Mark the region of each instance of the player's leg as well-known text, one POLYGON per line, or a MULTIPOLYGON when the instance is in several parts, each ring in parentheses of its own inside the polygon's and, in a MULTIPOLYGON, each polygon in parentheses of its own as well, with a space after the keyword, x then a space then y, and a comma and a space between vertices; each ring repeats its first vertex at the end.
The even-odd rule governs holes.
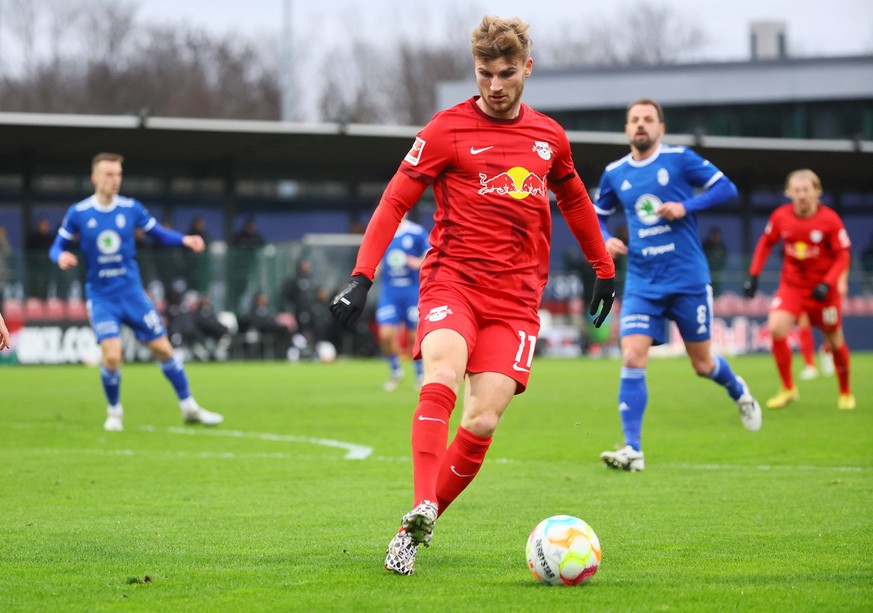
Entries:
POLYGON ((685 341, 686 351, 698 376, 705 377, 724 387, 726 391, 737 407, 742 423, 749 431, 756 432, 760 430, 762 423, 761 407, 752 394, 744 379, 734 373, 728 361, 721 355, 712 353, 711 346, 711 341, 708 339, 703 341, 685 341))
POLYGON ((814 353, 815 355, 815 345, 812 327, 808 314, 802 313, 798 320, 797 334, 799 350, 805 365, 798 375, 798 378, 802 380, 810 380, 816 378, 819 374, 815 364, 814 353))
POLYGON ((107 418, 104 424, 104 429, 110 431, 121 431, 123 427, 123 410, 120 400, 121 369, 122 357, 122 346, 120 336, 121 326, 118 305, 112 301, 96 299, 87 301, 88 314, 97 342, 101 348, 101 360, 100 375, 102 385, 107 402, 107 418))
POLYGON ((850 355, 842 329, 841 298, 837 298, 820 305, 817 310, 810 311, 814 324, 822 329, 825 337, 825 341, 832 349, 833 360, 839 388, 838 409, 854 409, 856 405, 854 397, 851 392, 850 383, 850 355))
POLYGON ((772 353, 781 382, 781 390, 772 398, 767 401, 767 407, 776 409, 784 407, 799 398, 799 393, 794 384, 792 372, 793 354, 788 342, 788 335, 796 320, 796 315, 786 310, 776 309, 769 312, 768 319, 768 327, 770 331, 772 343, 772 353))
POLYGON ((107 418, 104 424, 104 429, 108 431, 121 431, 123 427, 123 410, 120 400, 120 391, 121 375, 120 370, 122 359, 122 344, 119 336, 103 339, 100 343, 102 355, 100 374, 105 396, 107 400, 107 418))
POLYGON ((648 400, 646 377, 647 358, 650 347, 666 342, 666 326, 664 301, 656 301, 625 294, 620 321, 620 330, 622 361, 618 398, 618 407, 624 438, 624 447, 615 451, 606 451, 600 454, 601 459, 607 467, 622 470, 639 471, 644 469, 644 459, 641 446, 642 423, 648 400))
POLYGON ((165 334, 146 343, 159 364, 162 372, 172 386, 178 398, 184 421, 188 423, 198 423, 209 426, 214 426, 223 422, 223 416, 217 413, 209 411, 200 406, 191 393, 188 378, 183 364, 179 358, 174 355, 173 348, 165 334))
POLYGON ((378 328, 378 338, 381 352, 389 367, 389 378, 383 385, 384 391, 392 391, 396 390, 404 374, 401 366, 398 335, 398 329, 400 321, 398 309, 393 300, 389 301, 387 290, 380 297, 376 312, 376 320, 378 328))
MULTIPOLYGON (((491 443, 493 433, 513 396, 526 388, 530 376, 540 324, 538 317, 531 317, 529 310, 510 313, 504 309, 502 321, 490 323, 478 331, 478 339, 467 364, 467 375, 461 422, 442 462, 437 485, 437 498, 440 514, 469 486, 481 467, 491 443)), ((495 312, 496 306, 486 301, 479 306, 485 312, 495 312)))
POLYGON ((385 562, 385 569, 401 575, 414 574, 417 549, 420 544, 429 545, 438 512, 436 487, 441 463, 446 451, 450 418, 454 408, 458 391, 466 369, 467 351, 466 339, 454 330, 445 328, 430 331, 420 342, 421 357, 424 364, 423 384, 419 394, 419 401, 413 416, 411 437, 412 447, 414 499, 413 509, 402 518, 400 528, 388 545, 385 562))

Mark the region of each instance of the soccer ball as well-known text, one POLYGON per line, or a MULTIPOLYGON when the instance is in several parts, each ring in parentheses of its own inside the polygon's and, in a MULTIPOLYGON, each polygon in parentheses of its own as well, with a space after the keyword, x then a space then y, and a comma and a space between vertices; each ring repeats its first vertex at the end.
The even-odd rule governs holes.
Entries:
POLYGON ((550 585, 567 585, 571 586, 585 583, 595 574, 601 561, 602 553, 598 538, 592 528, 584 520, 568 515, 557 515, 545 519, 536 526, 527 540, 526 551, 528 566, 532 574, 538 581, 550 585))

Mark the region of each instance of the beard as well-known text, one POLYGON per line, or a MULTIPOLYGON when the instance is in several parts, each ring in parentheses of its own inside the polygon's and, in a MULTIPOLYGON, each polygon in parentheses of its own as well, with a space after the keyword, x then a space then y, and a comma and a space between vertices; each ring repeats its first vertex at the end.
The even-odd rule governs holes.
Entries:
POLYGON ((646 134, 639 134, 634 136, 633 142, 633 146, 641 153, 645 153, 649 151, 652 147, 654 143, 654 140, 646 134))

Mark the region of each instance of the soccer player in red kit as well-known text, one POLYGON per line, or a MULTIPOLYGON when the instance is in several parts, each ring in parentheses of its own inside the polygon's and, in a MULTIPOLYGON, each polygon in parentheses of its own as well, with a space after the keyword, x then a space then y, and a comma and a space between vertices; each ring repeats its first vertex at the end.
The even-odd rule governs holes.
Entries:
POLYGON ((376 267, 403 216, 431 185, 436 200, 435 225, 429 239, 431 245, 421 269, 420 318, 413 350, 423 363, 423 382, 412 426, 414 508, 402 518, 401 528, 389 544, 384 567, 400 576, 413 574, 418 545, 429 545, 436 519, 469 484, 480 469, 498 423, 514 395, 523 392, 528 382, 540 326, 538 311, 548 274, 551 222, 548 188, 556 195, 558 206, 597 276, 589 309, 598 328, 610 311, 614 297, 614 265, 605 248, 594 208, 574 167, 568 140, 560 125, 521 102, 525 80, 531 73, 529 26, 520 20, 486 16, 471 36, 478 95, 438 114, 423 128, 386 189, 367 227, 350 283, 335 297, 330 310, 343 325, 351 326, 363 310, 376 267), (448 449, 449 422, 461 383, 465 382, 462 420, 448 449))
POLYGON ((843 224, 836 212, 821 203, 822 183, 812 170, 802 169, 790 173, 786 179, 785 192, 792 203, 779 206, 772 214, 763 234, 757 244, 745 286, 746 296, 753 297, 757 289, 758 278, 774 244, 782 239, 784 250, 784 257, 779 286, 770 308, 768 324, 772 340, 772 351, 782 383, 782 390, 767 402, 768 408, 782 408, 800 397, 792 376, 792 352, 787 339, 790 330, 804 312, 808 315, 811 323, 822 330, 832 351, 839 387, 838 408, 855 409, 856 402, 849 385, 850 359, 842 330, 842 298, 838 288, 839 279, 849 264, 851 243, 843 224))

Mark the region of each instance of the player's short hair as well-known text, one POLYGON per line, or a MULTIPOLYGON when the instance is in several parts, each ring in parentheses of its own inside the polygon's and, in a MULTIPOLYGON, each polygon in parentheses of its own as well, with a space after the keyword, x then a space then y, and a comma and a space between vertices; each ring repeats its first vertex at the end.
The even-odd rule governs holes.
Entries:
POLYGON ((102 152, 95 155, 92 159, 92 170, 96 168, 97 164, 103 161, 117 162, 122 163, 124 159, 122 155, 120 154, 108 152, 102 152))
POLYGON ((520 57, 526 61, 530 53, 531 41, 528 31, 530 25, 517 18, 503 18, 486 15, 481 22, 473 31, 471 37, 472 53, 475 60, 489 61, 501 58, 515 58, 520 57))
POLYGON ((656 109, 658 117, 660 123, 665 123, 664 111, 660 104, 656 101, 652 99, 648 98, 641 98, 629 104, 626 109, 627 115, 634 106, 641 105, 648 105, 652 106, 656 109))
POLYGON ((785 181, 785 190, 787 191, 791 180, 796 177, 806 178, 810 179, 816 191, 821 194, 823 190, 821 181, 818 175, 810 169, 798 169, 788 174, 785 181))

